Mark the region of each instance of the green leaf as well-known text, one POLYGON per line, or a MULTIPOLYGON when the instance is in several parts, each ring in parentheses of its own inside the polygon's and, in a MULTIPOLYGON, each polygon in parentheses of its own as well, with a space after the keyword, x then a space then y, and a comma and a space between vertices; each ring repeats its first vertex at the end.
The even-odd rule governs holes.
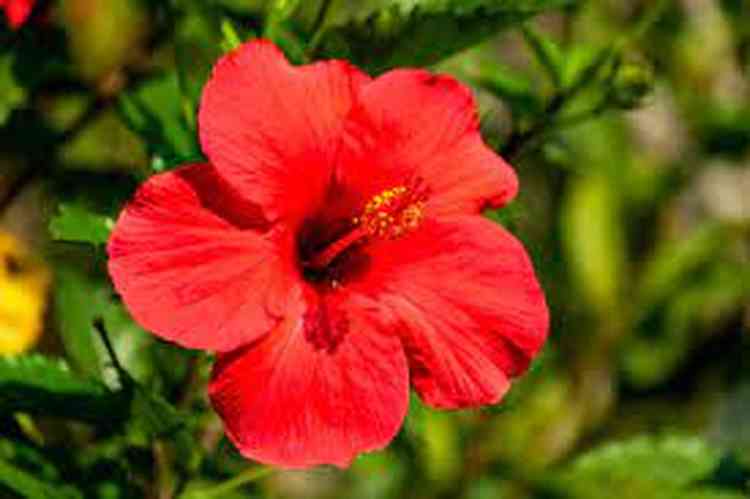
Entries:
POLYGON ((132 383, 133 391, 132 404, 130 410, 132 417, 130 424, 131 436, 145 445, 149 445, 153 439, 174 434, 186 426, 186 421, 183 415, 173 406, 158 394, 152 392, 145 387, 131 380, 127 383, 132 383))
POLYGON ((527 43, 532 50, 537 60, 547 73, 556 89, 562 86, 565 63, 565 58, 563 53, 559 46, 551 39, 538 32, 530 26, 525 26, 522 31, 527 43))
POLYGON ((716 223, 708 223, 697 228, 686 237, 678 240, 668 241, 660 245, 649 260, 642 273, 637 291, 638 303, 637 309, 646 313, 654 306, 666 299, 676 290, 680 289, 687 278, 694 272, 710 262, 716 260, 719 253, 725 248, 728 241, 728 230, 724 225, 716 223))
POLYGON ((146 448, 151 448, 156 439, 170 439, 174 444, 176 451, 180 457, 179 467, 193 474, 200 462, 201 457, 198 453, 195 439, 190 427, 191 421, 187 415, 168 402, 164 397, 136 381, 124 370, 118 373, 123 386, 123 392, 128 394, 130 403, 128 409, 129 418, 127 426, 127 440, 130 445, 146 448))
POLYGON ((212 0, 206 3, 212 3, 219 7, 221 7, 232 10, 234 12, 245 14, 258 14, 266 10, 271 0, 212 0))
POLYGON ((478 75, 473 78, 476 83, 506 103, 512 110, 515 116, 539 114, 542 110, 543 106, 542 101, 535 92, 532 80, 526 76, 495 61, 483 61, 479 67, 478 75))
MULTIPOLYGON (((22 497, 37 499, 83 499, 82 493, 71 486, 58 483, 49 483, 41 480, 35 475, 2 460, 0 460, 0 485, 14 492, 22 497)), ((2 492, 2 488, 0 488, 0 495, 5 496, 2 492)))
POLYGON ((67 355, 74 370, 88 377, 99 378, 101 374, 100 366, 101 362, 96 344, 97 340, 92 328, 93 319, 101 314, 108 302, 111 292, 104 281, 84 270, 81 266, 68 263, 61 263, 56 266, 56 274, 54 294, 54 306, 58 329, 67 355))
POLYGON ((221 24, 221 28, 223 36, 222 46, 225 51, 228 52, 237 48, 240 46, 242 42, 236 28, 229 19, 224 19, 221 24))
POLYGON ((265 28, 263 33, 263 37, 271 40, 284 51, 288 58, 294 63, 301 63, 305 62, 305 50, 303 42, 300 35, 303 30, 300 26, 300 20, 294 18, 296 14, 302 14, 305 7, 309 4, 298 0, 274 0, 269 7, 269 12, 265 22, 265 28))
MULTIPOLYGON (((44 447, 30 444, 18 440, 7 438, 0 438, 0 460, 5 461, 26 471, 32 472, 37 479, 46 482, 60 482, 62 474, 55 464, 50 458, 51 456, 45 453, 44 447)), ((20 419, 17 415, 16 422, 20 419)))
POLYGON ((463 470, 463 459, 459 431, 451 414, 425 410, 423 424, 423 430, 420 435, 421 441, 416 447, 421 459, 421 463, 430 482, 438 488, 448 488, 460 478, 463 470))
POLYGON ((153 338, 135 323, 114 295, 114 291, 102 269, 103 262, 90 252, 82 252, 78 261, 69 254, 67 259, 57 258, 55 296, 54 304, 57 327, 68 357, 74 370, 87 376, 103 380, 110 387, 118 386, 118 379, 110 369, 105 369, 110 361, 92 325, 96 319, 102 318, 121 363, 139 381, 151 381, 156 375, 157 363, 165 360, 171 364, 165 371, 180 373, 180 357, 155 357, 155 351, 170 350, 165 344, 158 348, 153 338))
POLYGON ((594 481, 603 478, 616 482, 620 481, 627 482, 634 479, 633 472, 637 473, 639 479, 658 482, 662 485, 673 487, 681 487, 707 478, 719 463, 721 455, 719 451, 710 447, 701 439, 688 436, 678 436, 656 437, 646 436, 623 442, 611 443, 587 453, 575 460, 568 473, 576 475, 578 479, 587 478, 594 481))
POLYGON ((185 121, 192 130, 196 128, 195 118, 203 87, 208 79, 213 66, 223 52, 222 46, 223 38, 221 31, 221 20, 217 11, 202 0, 185 0, 186 12, 177 24, 174 43, 178 82, 180 91, 181 101, 180 105, 185 121))
POLYGON ((0 54, 0 126, 4 125, 9 117, 12 111, 23 105, 26 101, 27 97, 27 93, 25 89, 19 85, 13 73, 13 67, 15 58, 13 53, 0 54))
POLYGON ((400 488, 409 475, 409 467, 406 456, 401 456, 395 452, 374 452, 360 455, 352 464, 351 473, 356 479, 352 481, 349 497, 368 497, 375 498, 398 497, 402 494, 400 488))
POLYGON ((698 276, 692 281, 684 283, 664 306, 663 311, 654 321, 645 321, 640 327, 641 334, 627 341, 622 351, 623 372, 631 384, 641 388, 654 386, 665 381, 680 367, 697 345, 704 341, 705 336, 721 329, 721 325, 741 310, 743 305, 750 299, 750 266, 723 262, 718 257, 704 275, 698 276))
POLYGON ((102 383, 89 379, 84 379, 74 374, 62 360, 49 358, 39 355, 0 358, 0 413, 26 412, 39 415, 60 417, 92 422, 112 422, 123 416, 124 400, 121 394, 111 391, 102 383))
POLYGON ((186 112, 181 96, 177 75, 172 72, 148 80, 133 91, 121 94, 118 109, 127 126, 144 139, 151 154, 159 156, 169 163, 179 162, 199 157, 200 153, 194 128, 186 120, 186 112))
MULTIPOLYGON (((746 382, 722 395, 722 402, 712 425, 712 438, 720 444, 735 451, 738 455, 743 457, 747 469, 745 473, 750 481, 750 427, 747 423, 750 418, 750 382, 746 382)), ((727 475, 742 475, 741 469, 739 473, 735 471, 727 475)), ((728 465, 737 463, 724 463, 728 465)))
POLYGON ((58 213, 51 219, 49 227, 53 239, 62 241, 85 242, 93 244, 102 244, 106 242, 114 225, 113 217, 95 213, 80 203, 69 203, 63 202, 58 207, 58 213))
POLYGON ((563 240, 572 272, 582 296, 597 313, 603 318, 618 307, 625 278, 625 240, 619 205, 620 201, 612 181, 605 175, 596 174, 574 179, 568 190, 564 203, 562 216, 563 240))
MULTIPOLYGON (((158 343, 153 335, 148 333, 135 323, 121 302, 117 300, 110 300, 100 313, 120 362, 130 375, 140 382, 145 383, 153 382, 164 383, 161 379, 155 380, 155 370, 159 367, 155 364, 166 361, 156 356, 156 349, 170 349, 169 343, 158 343)), ((184 376, 182 366, 176 362, 182 359, 168 359, 169 366, 167 370, 182 380, 184 376)), ((105 375, 105 382, 114 381, 115 375, 109 377, 105 375)), ((178 349, 180 353, 185 352, 178 349)))
POLYGON ((135 191, 137 183, 133 177, 124 175, 95 175, 79 173, 81 174, 67 174, 61 179, 57 179, 52 182, 52 188, 59 201, 56 212, 52 216, 48 227, 52 238, 59 241, 85 243, 99 245, 106 242, 122 207, 135 191))
POLYGON ((57 150, 57 154, 60 162, 69 170, 92 172, 136 171, 145 169, 148 159, 142 142, 136 134, 129 130, 113 110, 106 110, 70 140, 57 150))
POLYGON ((272 0, 270 3, 268 16, 278 20, 282 20, 290 18, 300 6, 302 0, 272 0))
POLYGON ((366 17, 357 16, 333 18, 324 29, 319 40, 315 41, 317 52, 326 57, 347 58, 372 73, 380 73, 397 66, 424 66, 433 64, 502 30, 516 26, 543 10, 573 3, 568 0, 390 0, 376 9, 367 11, 366 17))
POLYGON ((30 356, 0 358, 0 413, 27 412, 33 414, 66 418, 95 423, 114 423, 128 419, 129 436, 133 442, 149 446, 154 438, 172 435, 185 428, 187 423, 184 415, 162 397, 138 383, 126 372, 119 373, 122 387, 114 392, 101 382, 75 375, 62 360, 51 359, 40 355, 30 356))
POLYGON ((581 499, 598 499, 602 497, 629 499, 656 497, 666 499, 742 498, 741 494, 707 487, 703 485, 719 466, 723 454, 699 438, 688 436, 671 436, 661 437, 643 436, 628 441, 607 444, 583 455, 561 470, 552 480, 552 489, 562 497, 581 499))
POLYGON ((686 499, 747 499, 747 494, 742 492, 737 491, 737 492, 725 490, 718 488, 706 488, 704 489, 696 489, 682 495, 681 496, 681 491, 676 492, 670 499, 680 499, 683 497, 686 499))
POLYGON ((136 180, 128 176, 67 174, 51 184, 60 201, 58 212, 51 219, 49 229, 53 239, 66 242, 87 243, 83 245, 57 244, 51 246, 50 258, 54 263, 56 273, 53 297, 53 308, 56 327, 73 370, 88 377, 100 378, 102 361, 100 345, 92 329, 93 319, 102 315, 110 323, 108 315, 113 304, 113 290, 106 277, 102 246, 105 242, 121 207, 136 188, 136 180))
POLYGON ((147 37, 148 19, 144 2, 137 0, 108 0, 106 11, 95 11, 85 2, 70 0, 61 3, 58 18, 67 35, 65 42, 75 71, 83 80, 93 83, 125 66, 132 60, 134 51, 138 51, 147 37))
POLYGON ((604 70, 609 68, 616 54, 613 48, 609 46, 603 48, 598 46, 591 46, 580 42, 566 50, 564 56, 564 63, 561 67, 561 83, 564 89, 571 95, 586 87, 596 88, 602 84, 601 79, 608 77, 608 72, 604 70))

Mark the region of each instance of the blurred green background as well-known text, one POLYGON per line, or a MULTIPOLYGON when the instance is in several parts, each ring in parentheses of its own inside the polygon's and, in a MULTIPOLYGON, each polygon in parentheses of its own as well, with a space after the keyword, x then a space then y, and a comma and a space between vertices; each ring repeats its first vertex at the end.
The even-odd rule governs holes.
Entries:
POLYGON ((0 18, 0 497, 65 498, 445 498, 490 499, 638 498, 737 499, 750 496, 750 2, 743 0, 71 0, 39 1, 28 24, 14 32, 0 18), (374 75, 396 66, 426 66, 455 75, 477 92, 484 139, 515 165, 521 179, 521 196, 502 211, 487 214, 520 237, 532 255, 552 311, 551 339, 543 353, 501 405, 477 411, 435 412, 413 399, 405 426, 388 450, 359 458, 349 470, 277 471, 243 460, 225 438, 204 392, 212 358, 155 340, 132 322, 106 279, 104 245, 121 205, 145 177, 202 156, 196 141, 195 112, 203 84, 215 59, 242 40, 258 36, 273 39, 295 63, 330 57, 348 58, 374 75), (121 365, 115 365, 94 323, 99 320, 121 365))

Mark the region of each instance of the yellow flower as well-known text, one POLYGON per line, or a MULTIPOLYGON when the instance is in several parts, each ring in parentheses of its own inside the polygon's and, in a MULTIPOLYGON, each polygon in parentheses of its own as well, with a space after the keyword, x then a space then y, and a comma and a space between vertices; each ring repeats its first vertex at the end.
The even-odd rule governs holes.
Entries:
POLYGON ((0 231, 0 355, 11 355, 25 352, 35 345, 42 331, 43 314, 50 280, 50 274, 46 266, 32 257, 27 249, 16 239, 6 232, 0 231))

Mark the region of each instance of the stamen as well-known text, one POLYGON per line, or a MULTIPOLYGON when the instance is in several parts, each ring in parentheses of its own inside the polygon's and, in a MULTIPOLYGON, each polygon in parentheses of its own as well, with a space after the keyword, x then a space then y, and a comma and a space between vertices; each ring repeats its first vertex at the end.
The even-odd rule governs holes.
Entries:
POLYGON ((420 196, 414 196, 414 192, 403 186, 399 186, 386 190, 372 198, 366 205, 361 216, 353 218, 353 223, 363 228, 372 237, 391 239, 397 238, 418 227, 423 217, 424 201, 420 196))
POLYGON ((342 237, 330 244, 324 249, 313 257, 307 264, 311 268, 322 269, 329 265, 337 256, 350 247, 368 240, 379 239, 396 239, 418 228, 423 218, 426 195, 425 191, 416 184, 414 189, 400 186, 385 190, 371 198, 366 204, 361 215, 352 219, 353 229, 342 237))

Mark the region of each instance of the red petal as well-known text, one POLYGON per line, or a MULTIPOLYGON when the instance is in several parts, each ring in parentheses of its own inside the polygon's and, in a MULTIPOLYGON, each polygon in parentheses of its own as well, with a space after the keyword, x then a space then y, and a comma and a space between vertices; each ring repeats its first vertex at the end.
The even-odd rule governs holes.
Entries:
POLYGON ((218 357, 209 391, 213 405, 224 421, 228 436, 245 456, 265 463, 291 468, 303 468, 325 463, 346 468, 358 453, 381 449, 393 439, 405 416, 408 405, 408 369, 402 346, 396 336, 378 332, 360 312, 348 313, 353 303, 333 307, 322 302, 317 307, 328 307, 328 320, 321 321, 314 304, 300 304, 300 314, 305 320, 287 320, 276 330, 250 347, 218 357))
POLYGON ((218 62, 204 91, 199 116, 200 136, 203 149, 219 172, 246 197, 262 206, 267 216, 273 220, 283 216, 293 219, 309 214, 321 201, 327 187, 344 117, 348 113, 359 88, 370 79, 354 67, 343 61, 327 61, 299 67, 292 67, 275 46, 267 41, 252 41, 225 56, 218 62))
POLYGON ((280 243, 272 239, 279 234, 268 233, 264 235, 248 227, 257 222, 250 205, 243 204, 221 184, 209 165, 193 165, 151 177, 139 190, 121 214, 108 244, 110 274, 129 311, 142 326, 163 338, 187 347, 226 351, 255 340, 276 326, 285 313, 286 297, 297 282, 296 274, 289 268, 291 256, 284 258, 280 243), (251 216, 243 216, 240 212, 244 207, 251 216))
POLYGON ((369 269, 353 287, 374 297, 384 309, 384 319, 400 332, 409 358, 412 383, 428 405, 443 408, 458 408, 497 403, 509 387, 509 380, 523 373, 546 339, 548 327, 548 310, 530 261, 522 245, 501 227, 478 216, 461 216, 427 221, 417 231, 399 240, 383 243, 371 249, 369 269))
POLYGON ((33 0, 9 0, 5 7, 9 25, 14 29, 18 29, 27 19, 31 13, 34 2, 33 0))
POLYGON ((421 180, 430 193, 428 209, 431 214, 448 214, 477 213, 486 208, 502 206, 515 196, 518 187, 516 175, 510 166, 484 144, 479 133, 475 102, 469 89, 451 77, 436 75, 420 70, 394 70, 365 86, 359 97, 360 104, 353 109, 347 121, 345 143, 339 163, 339 181, 366 199, 383 190, 421 180))

